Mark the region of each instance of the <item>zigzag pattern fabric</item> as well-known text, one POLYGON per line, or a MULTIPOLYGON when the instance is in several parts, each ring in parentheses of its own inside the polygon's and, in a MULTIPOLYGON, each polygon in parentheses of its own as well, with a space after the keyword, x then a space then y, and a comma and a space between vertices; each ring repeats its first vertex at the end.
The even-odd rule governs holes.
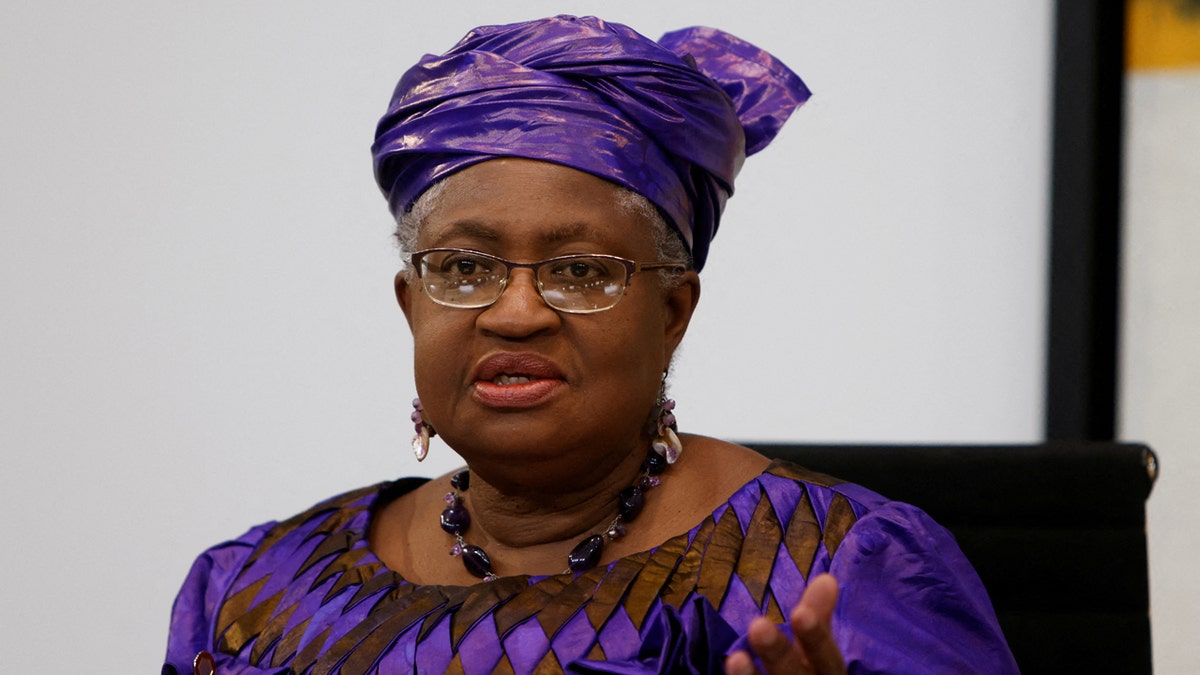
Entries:
MULTIPOLYGON (((848 534, 872 506, 892 505, 873 493, 785 463, 776 463, 694 528, 652 549, 576 575, 507 577, 466 587, 411 584, 376 558, 365 540, 373 507, 417 487, 424 479, 409 479, 358 490, 327 501, 283 523, 256 528, 241 539, 213 549, 199 560, 176 605, 176 621, 196 614, 186 610, 193 603, 206 604, 206 621, 187 626, 172 624, 172 649, 185 664, 201 649, 214 652, 221 673, 570 672, 718 672, 726 651, 744 646, 742 635, 751 619, 763 613, 778 623, 798 600, 810 575, 831 570, 848 534)), ((856 546, 878 547, 878 532, 856 546)))

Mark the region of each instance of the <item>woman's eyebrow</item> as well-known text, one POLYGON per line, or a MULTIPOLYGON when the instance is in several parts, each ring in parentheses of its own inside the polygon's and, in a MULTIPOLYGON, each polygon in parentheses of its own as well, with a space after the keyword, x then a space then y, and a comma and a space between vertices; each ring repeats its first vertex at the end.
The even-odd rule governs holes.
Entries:
POLYGON ((499 242, 502 238, 502 228, 487 225, 479 221, 471 220, 464 220, 451 223, 440 232, 435 239, 435 243, 439 243, 454 237, 465 237, 490 242, 499 242))
POLYGON ((540 241, 547 244, 557 244, 581 239, 594 238, 597 232, 597 228, 585 222, 574 222, 560 225, 538 235, 540 241))
MULTIPOLYGON (((451 223, 435 236, 435 244, 456 237, 465 237, 491 243, 501 241, 504 237, 504 227, 489 224, 476 220, 464 220, 451 223)), ((559 225, 538 234, 536 238, 541 243, 551 245, 587 238, 596 238, 598 230, 594 225, 581 221, 559 225)))

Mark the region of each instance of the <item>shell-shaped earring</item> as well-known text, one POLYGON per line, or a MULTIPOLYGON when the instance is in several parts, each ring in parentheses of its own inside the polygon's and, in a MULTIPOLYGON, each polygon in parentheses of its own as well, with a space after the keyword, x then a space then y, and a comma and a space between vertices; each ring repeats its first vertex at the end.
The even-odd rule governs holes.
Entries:
POLYGON ((423 407, 419 398, 414 398, 412 402, 414 410, 410 418, 414 423, 415 435, 412 442, 412 450, 418 462, 423 461, 427 457, 431 438, 436 436, 436 432, 432 426, 424 422, 423 417, 423 407))
POLYGON ((674 464, 682 453, 682 445, 677 433, 677 422, 673 411, 675 407, 675 401, 665 396, 665 375, 664 377, 664 389, 660 391, 659 400, 656 407, 654 436, 652 440, 652 447, 654 451, 665 458, 668 464, 674 464))

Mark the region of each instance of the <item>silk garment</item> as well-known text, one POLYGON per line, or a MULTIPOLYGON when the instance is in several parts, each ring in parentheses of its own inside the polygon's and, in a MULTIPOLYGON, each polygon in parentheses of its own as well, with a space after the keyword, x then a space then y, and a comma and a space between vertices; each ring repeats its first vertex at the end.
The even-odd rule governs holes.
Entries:
POLYGON ((1017 673, 985 592, 950 535, 918 509, 783 462, 775 463, 692 529, 650 550, 574 575, 508 577, 464 587, 411 584, 373 555, 366 538, 373 509, 420 484, 424 479, 407 479, 343 494, 284 522, 266 524, 200 555, 175 602, 165 672, 189 673, 197 652, 212 651, 222 675, 246 673, 559 672, 589 673, 718 672, 726 653, 744 647, 748 622, 761 613, 781 624, 813 575, 831 571, 842 587, 832 626, 851 673, 1017 673))

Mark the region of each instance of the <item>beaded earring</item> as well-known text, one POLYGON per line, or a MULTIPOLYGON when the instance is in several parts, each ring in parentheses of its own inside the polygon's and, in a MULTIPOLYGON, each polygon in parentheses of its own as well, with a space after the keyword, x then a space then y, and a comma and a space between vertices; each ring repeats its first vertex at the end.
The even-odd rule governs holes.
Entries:
POLYGON ((675 407, 675 401, 666 397, 665 390, 666 373, 660 391, 655 413, 652 415, 653 425, 651 432, 653 450, 664 458, 668 464, 674 464, 678 459, 682 450, 682 445, 677 433, 677 422, 673 411, 675 407))
POLYGON ((412 442, 412 450, 418 462, 423 461, 428 454, 431 437, 436 436, 436 432, 432 426, 424 422, 423 417, 423 407, 419 398, 414 398, 412 402, 414 410, 410 418, 414 423, 415 435, 412 442))

